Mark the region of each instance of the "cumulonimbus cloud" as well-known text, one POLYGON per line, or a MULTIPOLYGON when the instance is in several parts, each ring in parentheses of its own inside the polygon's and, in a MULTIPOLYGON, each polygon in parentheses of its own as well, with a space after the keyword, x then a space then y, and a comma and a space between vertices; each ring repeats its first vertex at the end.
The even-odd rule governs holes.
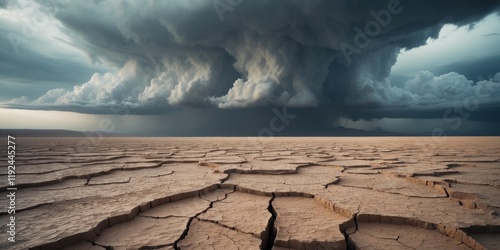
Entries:
POLYGON ((70 33, 76 45, 83 49, 92 60, 105 62, 119 68, 116 72, 94 74, 90 80, 69 90, 53 89, 34 101, 19 97, 10 103, 37 106, 92 105, 105 106, 127 105, 131 107, 214 106, 221 108, 239 108, 275 104, 296 107, 307 107, 325 104, 401 106, 416 105, 433 105, 457 100, 474 91, 483 93, 487 88, 490 100, 499 95, 499 73, 489 80, 474 82, 456 73, 452 73, 436 76, 429 72, 422 72, 401 87, 393 86, 387 78, 401 48, 410 49, 424 44, 429 37, 436 37, 441 27, 446 23, 461 25, 472 24, 487 15, 498 10, 499 1, 410 1, 398 0, 357 2, 320 0, 308 1, 269 0, 243 1, 224 13, 222 20, 211 1, 179 1, 121 1, 103 2, 85 1, 81 2, 57 1, 58 11, 54 15, 70 33))

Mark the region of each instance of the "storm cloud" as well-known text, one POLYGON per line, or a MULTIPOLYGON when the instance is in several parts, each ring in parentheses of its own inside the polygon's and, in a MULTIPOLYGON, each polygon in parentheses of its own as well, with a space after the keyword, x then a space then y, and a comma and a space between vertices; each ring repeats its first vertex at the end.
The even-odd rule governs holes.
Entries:
MULTIPOLYGON (((17 97, 3 106, 33 109, 69 110, 86 113, 110 113, 108 109, 126 106, 135 114, 160 113, 181 108, 244 109, 275 106, 314 110, 331 118, 345 116, 354 119, 368 119, 388 117, 441 117, 444 109, 472 96, 494 110, 500 103, 500 73, 492 72, 488 79, 472 80, 459 73, 447 72, 438 75, 425 71, 398 85, 392 84, 388 78, 402 48, 409 50, 426 44, 429 38, 437 38, 444 24, 467 25, 471 28, 484 17, 499 10, 500 2, 491 0, 426 1, 396 0, 373 1, 283 0, 215 0, 199 1, 39 1, 36 7, 55 20, 74 46, 80 48, 93 63, 107 65, 115 70, 107 72, 96 72, 90 78, 72 87, 55 88, 36 98, 17 97), (430 111, 422 115, 415 111, 430 111)), ((13 1, 0 1, 1 8, 17 8, 13 1)), ((66 69, 74 75, 85 69, 66 69)), ((30 77, 51 79, 34 72, 30 77)))

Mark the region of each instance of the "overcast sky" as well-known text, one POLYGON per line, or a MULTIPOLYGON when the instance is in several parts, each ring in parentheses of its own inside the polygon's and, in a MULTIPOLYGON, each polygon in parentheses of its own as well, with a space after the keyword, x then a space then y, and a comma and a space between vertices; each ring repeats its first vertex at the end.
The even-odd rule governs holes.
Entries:
POLYGON ((139 135, 315 135, 327 134, 338 126, 366 130, 382 129, 387 131, 410 133, 500 133, 500 22, 498 1, 434 1, 386 0, 382 1, 270 0, 71 1, 67 0, 42 1, 0 0, 0 128, 24 128, 90 130, 139 135))

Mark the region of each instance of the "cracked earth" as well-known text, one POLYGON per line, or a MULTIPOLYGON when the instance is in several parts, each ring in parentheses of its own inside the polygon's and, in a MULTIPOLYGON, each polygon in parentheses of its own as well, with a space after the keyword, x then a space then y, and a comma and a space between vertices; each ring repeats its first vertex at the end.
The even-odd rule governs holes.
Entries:
MULTIPOLYGON (((74 249, 78 250, 121 249, 418 249, 500 249, 500 137, 450 137, 438 140, 424 137, 399 138, 270 138, 257 141, 249 138, 105 138, 100 144, 80 152, 75 148, 85 138, 17 138, 16 143, 16 243, 8 242, 6 232, 9 219, 6 209, 0 212, 0 249, 74 249)), ((6 198, 7 176, 4 170, 0 177, 2 207, 8 207, 6 198)))

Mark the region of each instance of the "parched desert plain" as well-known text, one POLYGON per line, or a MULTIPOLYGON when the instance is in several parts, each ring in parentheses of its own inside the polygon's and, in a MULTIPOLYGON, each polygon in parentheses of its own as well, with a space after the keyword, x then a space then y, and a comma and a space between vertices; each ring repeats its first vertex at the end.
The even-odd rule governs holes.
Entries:
POLYGON ((110 138, 16 138, 16 158, 15 191, 8 190, 7 157, 3 154, 0 182, 2 199, 0 249, 64 249, 87 250, 120 249, 427 249, 500 249, 500 137, 412 137, 246 138, 110 138), (15 242, 8 241, 12 214, 8 213, 10 192, 15 192, 15 242))

